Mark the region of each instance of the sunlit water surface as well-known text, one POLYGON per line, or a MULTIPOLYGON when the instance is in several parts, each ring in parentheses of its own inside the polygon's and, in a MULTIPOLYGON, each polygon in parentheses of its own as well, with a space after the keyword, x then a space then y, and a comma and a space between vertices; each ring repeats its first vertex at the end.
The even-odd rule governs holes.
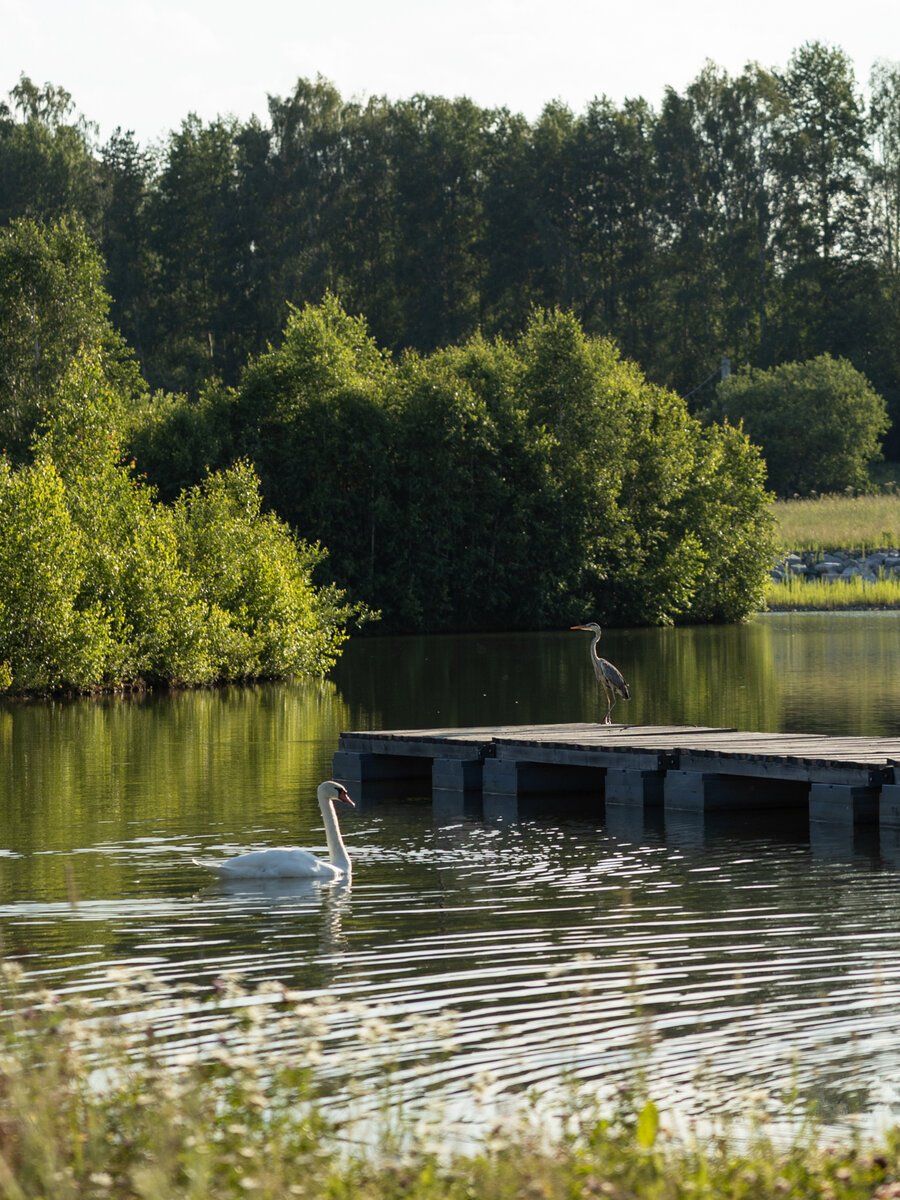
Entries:
MULTIPOLYGON (((752 1090, 816 1101, 827 1118, 890 1113, 900 1098, 900 855, 874 838, 810 840, 808 829, 773 818, 724 826, 662 819, 607 825, 600 798, 550 798, 552 810, 485 811, 478 800, 433 804, 420 788, 387 788, 340 815, 354 862, 353 887, 214 885, 190 859, 291 842, 325 850, 315 795, 343 729, 592 719, 599 711, 583 634, 353 641, 332 679, 322 683, 0 708, 0 931, 3 952, 24 965, 30 982, 69 994, 108 995, 118 980, 154 973, 153 991, 188 983, 201 989, 172 1014, 172 1037, 182 1045, 209 1041, 202 999, 233 971, 252 989, 273 979, 322 1005, 321 1071, 350 1046, 356 1076, 376 1075, 387 1058, 407 1096, 451 1097, 551 1092, 573 1077, 599 1090, 643 1067, 652 1094, 685 1110, 719 1104, 738 1110, 752 1090)), ((770 617, 740 628, 608 632, 603 650, 627 673, 636 698, 616 711, 625 721, 692 721, 749 728, 895 733, 900 715, 899 624, 895 613, 868 617, 770 617)), ((308 1053, 306 1033, 274 1020, 268 1037, 289 1056, 308 1053)))

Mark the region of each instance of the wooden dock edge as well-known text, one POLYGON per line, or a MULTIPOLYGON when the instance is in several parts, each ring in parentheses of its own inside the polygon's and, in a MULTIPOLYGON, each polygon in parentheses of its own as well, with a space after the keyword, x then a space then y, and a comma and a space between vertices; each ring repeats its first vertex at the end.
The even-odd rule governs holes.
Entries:
POLYGON ((784 811, 806 812, 811 828, 819 826, 851 835, 859 827, 876 827, 888 833, 900 854, 900 738, 868 738, 797 734, 758 733, 701 726, 601 726, 583 724, 506 726, 341 733, 332 766, 334 777, 357 791, 372 783, 417 782, 447 803, 448 798, 480 794, 488 807, 509 809, 520 797, 545 798, 547 814, 553 811, 554 798, 580 793, 619 817, 655 811, 688 816, 784 811))

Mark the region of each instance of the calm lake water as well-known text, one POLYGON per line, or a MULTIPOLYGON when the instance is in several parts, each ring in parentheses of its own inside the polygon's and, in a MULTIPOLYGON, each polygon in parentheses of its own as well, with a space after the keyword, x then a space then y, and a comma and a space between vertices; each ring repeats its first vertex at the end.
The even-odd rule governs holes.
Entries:
MULTIPOLYGON (((462 812, 446 813, 425 797, 398 790, 339 815, 354 862, 352 889, 303 885, 222 890, 190 861, 278 843, 325 847, 313 789, 327 776, 341 730, 505 722, 591 720, 603 713, 588 660, 589 634, 548 634, 353 640, 329 681, 138 698, 0 706, 0 942, 33 982, 69 994, 105 995, 119 978, 151 971, 160 986, 200 985, 200 996, 227 972, 240 972, 250 987, 275 979, 322 1004, 324 1059, 356 1036, 354 1070, 362 1077, 390 1053, 409 1097, 465 1095, 473 1080, 495 1100, 528 1089, 551 1090, 572 1073, 590 1087, 608 1086, 642 1060, 655 1097, 690 1110, 696 1099, 739 1107, 748 1088, 815 1099, 829 1119, 900 1108, 900 860, 876 846, 810 843, 806 823, 725 827, 648 821, 639 828, 608 827, 597 801, 555 809, 554 818, 490 819, 475 801, 462 812), (372 1034, 372 1016, 400 1022, 408 1033, 389 1047, 372 1034), (435 1017, 454 1009, 452 1049, 435 1017)), ((622 631, 605 633, 601 650, 626 673, 635 698, 615 711, 623 722, 706 723, 756 729, 895 734, 900 726, 900 613, 769 616, 742 627, 622 631)), ((172 1037, 199 1044, 208 1034, 199 1002, 172 1014, 172 1037)), ((290 1055, 294 1036, 283 1022, 272 1029, 290 1055)))

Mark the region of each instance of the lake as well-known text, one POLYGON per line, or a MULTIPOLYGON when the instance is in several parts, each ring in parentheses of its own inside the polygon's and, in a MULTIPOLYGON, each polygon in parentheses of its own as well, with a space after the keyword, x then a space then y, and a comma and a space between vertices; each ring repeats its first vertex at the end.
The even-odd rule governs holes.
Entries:
MULTIPOLYGON (((706 825, 649 819, 637 828, 608 827, 595 798, 512 820, 485 819, 477 799, 453 813, 400 786, 339 815, 355 865, 351 889, 307 884, 222 889, 190 860, 292 842, 325 851, 315 794, 343 730, 599 719, 605 710, 588 661, 589 634, 562 631, 546 634, 354 639, 329 680, 177 694, 0 706, 0 949, 23 964, 30 982, 69 995, 109 996, 122 981, 152 973, 149 991, 195 985, 199 999, 175 1006, 168 1020, 173 1043, 201 1046, 210 1035, 202 998, 233 971, 268 996, 273 979, 320 1005, 324 1072, 331 1052, 352 1045, 354 1074, 374 1077, 388 1055, 405 1097, 465 1099, 474 1085, 495 1104, 532 1089, 550 1094, 572 1076, 589 1088, 607 1088, 642 1064, 654 1097, 687 1111, 717 1105, 739 1109, 752 1091, 816 1101, 827 1120, 892 1115, 900 1103, 900 862, 873 844, 811 843, 805 823, 706 825), (403 1036, 374 1038, 372 1023, 384 1020, 403 1036)), ((623 670, 634 694, 614 715, 628 723, 703 723, 769 730, 895 734, 900 724, 900 613, 822 615, 771 614, 739 627, 607 631, 600 650, 623 670)), ((282 1019, 269 1031, 289 1055, 304 1043, 282 1019)))

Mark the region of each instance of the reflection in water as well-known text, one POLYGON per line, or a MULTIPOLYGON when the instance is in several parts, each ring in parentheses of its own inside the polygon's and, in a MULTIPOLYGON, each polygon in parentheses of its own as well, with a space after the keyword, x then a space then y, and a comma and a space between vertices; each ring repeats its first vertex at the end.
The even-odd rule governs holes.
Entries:
MULTIPOLYGON (((424 796, 421 783, 375 788, 343 822, 354 865, 353 888, 302 881, 212 885, 190 858, 295 841, 325 851, 314 786, 328 774, 341 729, 590 719, 603 711, 580 636, 564 632, 543 635, 360 640, 352 644, 330 682, 0 708, 0 940, 38 982, 69 992, 105 993, 111 967, 208 989, 232 971, 253 987, 275 979, 311 998, 331 997, 321 1042, 326 1051, 342 1046, 361 1027, 360 1007, 410 1026, 401 1043, 358 1045, 355 1071, 364 1077, 389 1053, 408 1094, 464 1094, 473 1078, 489 1070, 497 1093, 553 1088, 568 1071, 600 1088, 649 1054, 655 1089, 689 1108, 703 1088, 731 1097, 744 1085, 792 1088, 821 1102, 827 1114, 894 1105, 900 1097, 900 845, 808 830, 783 813, 775 825, 634 815, 588 796, 566 810, 551 796, 553 820, 531 805, 485 813, 479 797, 424 796), (446 1050, 446 1034, 411 1025, 455 1009, 454 1051, 446 1050)), ((608 650, 633 685, 628 722, 680 722, 853 733, 895 733, 900 709, 897 613, 854 617, 774 616, 735 628, 607 631, 608 650)), ((171 1017, 180 1037, 206 1037, 204 1019, 187 1008, 171 1017)), ((290 1050, 293 1034, 281 1021, 270 1033, 290 1050)))
MULTIPOLYGON (((702 724, 749 729, 861 734, 894 734, 900 726, 900 611, 861 614, 770 614, 743 625, 605 631, 601 645, 629 680, 633 698, 615 711, 622 724, 702 724)), ((333 674, 351 707, 353 729, 372 729, 602 719, 605 706, 577 633, 562 631, 554 633, 367 639, 354 643, 333 674)))

